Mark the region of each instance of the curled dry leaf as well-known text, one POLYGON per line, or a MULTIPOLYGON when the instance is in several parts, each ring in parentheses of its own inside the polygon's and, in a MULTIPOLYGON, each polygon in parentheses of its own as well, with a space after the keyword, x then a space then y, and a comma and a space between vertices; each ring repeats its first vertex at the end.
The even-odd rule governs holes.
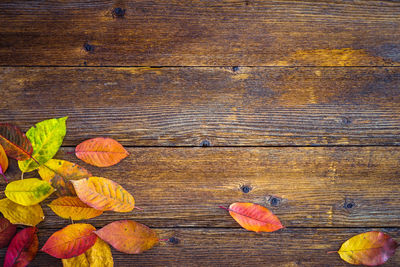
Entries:
POLYGON ((16 203, 6 198, 0 200, 0 211, 3 215, 6 218, 13 224, 20 224, 30 226, 35 226, 44 220, 44 214, 42 209, 40 205, 24 206, 16 203))
POLYGON ((129 154, 120 143, 113 139, 109 138, 103 138, 99 137, 101 138, 96 138, 87 140, 81 143, 76 147, 75 152, 77 157, 87 163, 99 167, 108 167, 119 163, 122 159, 126 158, 129 154))
POLYGON ((394 255, 396 249, 399 245, 388 235, 382 232, 375 231, 371 231, 354 236, 343 243, 338 253, 343 260, 351 264, 359 265, 376 266, 385 263, 388 259, 394 255))
POLYGON ((259 232, 271 232, 279 230, 283 227, 279 219, 270 211, 266 208, 257 204, 251 203, 232 203, 228 209, 221 207, 229 211, 230 215, 244 228, 250 231, 259 232))
POLYGON ((5 175, 4 174, 8 168, 8 164, 9 164, 8 158, 5 151, 1 145, 0 146, 0 175, 2 175, 6 181, 7 183, 7 179, 5 175))
POLYGON ((75 267, 79 266, 80 267, 113 267, 114 265, 112 254, 109 245, 99 238, 97 240, 93 246, 84 253, 78 256, 68 259, 62 259, 63 267, 75 267))
POLYGON ((71 181, 79 198, 85 203, 90 206, 98 210, 106 211, 110 210, 118 212, 129 212, 133 210, 135 202, 133 196, 128 192, 124 188, 118 184, 108 179, 100 177, 91 177, 87 179, 83 179, 75 181, 71 181))
POLYGON ((90 219, 99 216, 104 212, 95 209, 82 202, 78 197, 64 196, 66 197, 61 197, 52 201, 48 206, 59 216, 65 219, 79 220, 90 219))
POLYGON ((34 170, 38 168, 40 164, 45 164, 49 160, 56 154, 60 147, 63 141, 64 137, 66 133, 66 123, 67 117, 62 117, 64 118, 46 120, 41 122, 37 123, 34 127, 30 128, 26 134, 28 138, 32 144, 33 149, 33 153, 31 158, 27 160, 18 162, 19 167, 22 172, 29 172, 34 170))
POLYGON ((6 253, 4 263, 4 267, 17 267, 15 266, 22 267, 28 265, 35 257, 38 250, 38 246, 37 227, 30 227, 24 229, 17 233, 11 242, 6 253))
POLYGON ((5 247, 8 246, 8 245, 15 234, 16 232, 16 227, 13 223, 12 225, 9 220, 5 218, 0 218, 0 249, 5 247))
POLYGON ((158 236, 156 232, 148 227, 142 224, 129 220, 123 220, 119 221, 116 221, 107 225, 101 229, 95 232, 100 238, 108 243, 112 246, 119 251, 130 254, 138 254, 151 248, 159 242, 158 236))
POLYGON ((31 143, 23 132, 17 127, 13 125, 5 123, 0 123, 0 145, 2 145, 5 151, 8 156, 17 160, 25 160, 30 159, 33 152, 32 144, 31 143))
POLYGON ((9 199, 18 204, 26 206, 29 206, 37 204, 47 198, 54 190, 48 182, 35 178, 26 179, 22 180, 14 181, 8 184, 5 190, 5 194, 9 199))
POLYGON ((61 259, 66 259, 78 256, 85 252, 95 244, 97 237, 94 233, 95 229, 92 225, 88 224, 71 224, 60 230, 56 232, 50 237, 42 248, 41 251, 45 252, 54 257, 61 259))
POLYGON ((92 177, 91 173, 84 168, 78 165, 68 161, 55 159, 51 159, 43 165, 39 167, 38 171, 41 178, 46 181, 51 183, 52 186, 57 190, 56 194, 60 196, 75 196, 76 194, 74 189, 70 181, 73 180, 78 180, 84 178, 92 177))

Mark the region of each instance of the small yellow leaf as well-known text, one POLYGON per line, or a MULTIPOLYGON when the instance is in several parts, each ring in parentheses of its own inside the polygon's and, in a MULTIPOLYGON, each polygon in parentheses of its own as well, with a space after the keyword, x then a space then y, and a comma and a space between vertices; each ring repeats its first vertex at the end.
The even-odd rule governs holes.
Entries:
POLYGON ((90 219, 99 216, 104 212, 95 209, 82 202, 78 197, 74 197, 64 196, 66 197, 61 197, 51 202, 48 206, 59 216, 65 219, 79 220, 90 219))
POLYGON ((103 241, 99 238, 98 238, 95 244, 89 249, 84 253, 76 257, 68 259, 62 259, 63 266, 66 267, 111 267, 114 265, 111 250, 108 244, 103 241))
POLYGON ((0 200, 0 211, 3 215, 6 218, 13 224, 20 224, 30 226, 35 226, 42 221, 43 221, 44 217, 43 211, 40 205, 25 206, 17 204, 6 198, 0 200))
POLYGON ((8 184, 5 190, 5 194, 8 198, 14 202, 25 206, 29 206, 37 204, 47 198, 54 190, 48 182, 35 178, 26 179, 22 180, 14 181, 8 184))

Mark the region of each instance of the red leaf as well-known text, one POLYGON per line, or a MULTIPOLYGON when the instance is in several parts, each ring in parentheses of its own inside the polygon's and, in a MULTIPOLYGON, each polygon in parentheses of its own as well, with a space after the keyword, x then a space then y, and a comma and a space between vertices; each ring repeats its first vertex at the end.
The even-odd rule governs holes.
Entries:
POLYGON ((30 159, 33 152, 33 148, 31 143, 23 132, 17 127, 13 125, 6 123, 0 123, 0 145, 2 145, 5 151, 8 156, 17 160, 25 160, 30 159))
POLYGON ((15 234, 16 232, 16 227, 13 223, 12 225, 9 220, 5 218, 0 218, 0 248, 4 248, 4 247, 8 246, 8 245, 15 234))
MULTIPOLYGON (((276 216, 266 208, 262 206, 256 204, 250 203, 234 203, 230 205, 228 210, 231 216, 244 228, 250 231, 261 232, 272 232, 283 228, 282 224, 276 216)), ((221 207, 225 209, 227 208, 221 207)))
POLYGON ((30 227, 22 230, 14 237, 9 246, 6 254, 4 263, 4 267, 23 267, 29 264, 35 257, 38 250, 38 246, 37 227, 30 227))

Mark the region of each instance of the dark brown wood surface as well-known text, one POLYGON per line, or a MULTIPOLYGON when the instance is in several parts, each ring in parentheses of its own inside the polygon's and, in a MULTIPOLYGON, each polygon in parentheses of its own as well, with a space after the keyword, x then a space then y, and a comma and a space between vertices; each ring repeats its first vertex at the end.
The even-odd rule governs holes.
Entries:
POLYGON ((63 1, 43 1, 8 0, 0 2, 0 65, 46 65, 133 66, 265 66, 269 65, 292 66, 384 66, 400 64, 400 3, 396 1, 349 1, 345 0, 305 1, 237 0, 184 1, 180 0, 136 1, 91 1, 85 0, 63 1), (115 8, 121 8, 116 13, 115 8))
POLYGON ((110 136, 129 146, 199 146, 206 140, 213 146, 318 145, 400 145, 400 68, 267 68, 261 67, 253 68, 243 67, 235 71, 230 68, 17 68, 0 68, 1 95, 0 100, 0 120, 15 122, 26 130, 34 123, 52 117, 70 116, 65 145, 76 145, 85 139, 97 136, 110 136))
MULTIPOLYGON (((154 228, 162 238, 176 237, 178 244, 164 242, 140 255, 126 255, 113 250, 115 266, 347 266, 335 252, 344 241, 356 234, 372 230, 385 231, 400 243, 400 1, 334 0, 312 1, 225 0, 190 1, 166 0, 72 1, 0 0, 0 122, 15 123, 25 131, 39 121, 54 117, 68 116, 66 139, 56 158, 77 162, 95 175, 115 180, 134 195, 137 206, 143 209, 124 214, 108 212, 87 222, 99 228, 115 220, 132 219, 154 228), (111 168, 98 168, 87 165, 69 153, 83 140, 99 136, 113 137, 127 147, 131 156, 111 168), (257 234, 243 230, 220 205, 225 206, 240 201, 259 203, 273 211, 286 227, 278 232, 257 234)), ((52 196, 42 204, 46 218, 39 226, 40 247, 54 231, 71 223, 56 216, 46 205, 56 196, 52 196)), ((61 266, 59 260, 40 252, 30 266, 61 266)), ((21 174, 14 160, 6 175, 13 181, 19 179, 21 174)), ((399 252, 383 266, 400 266, 399 252)), ((5 182, 0 181, 0 198, 4 197, 5 182)), ((38 177, 36 170, 24 177, 38 177)), ((6 250, 0 249, 0 259, 4 258, 6 250)))

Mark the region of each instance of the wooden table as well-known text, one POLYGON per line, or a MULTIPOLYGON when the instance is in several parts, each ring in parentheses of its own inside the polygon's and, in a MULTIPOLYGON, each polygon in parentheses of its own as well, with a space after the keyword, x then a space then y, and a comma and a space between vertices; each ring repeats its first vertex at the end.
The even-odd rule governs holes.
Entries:
MULTIPOLYGON (((115 266, 349 266, 336 254, 327 254, 353 235, 374 229, 387 232, 400 243, 400 2, 364 0, 284 1, 256 0, 194 1, 179 0, 103 1, 73 0, 69 1, 3 0, 0 5, 0 120, 14 123, 26 130, 38 121, 55 117, 69 116, 64 146, 55 158, 70 160, 88 168, 93 174, 115 180, 133 194, 141 210, 125 214, 108 212, 88 222, 99 228, 115 220, 132 219, 156 229, 162 238, 174 237, 180 242, 164 243, 140 255, 126 255, 113 250, 115 266), (113 137, 127 147, 131 155, 119 165, 104 169, 89 166, 67 153, 83 140, 100 136, 113 137), (220 206, 240 201, 253 202, 266 206, 278 216, 286 228, 277 232, 260 234, 244 231, 220 206)), ((39 225, 40 245, 53 232, 68 224, 44 205, 46 220, 39 225)), ((62 262, 40 252, 30 266, 59 266, 62 262)), ((20 172, 13 161, 7 174, 11 180, 19 179, 20 172)), ((400 266, 399 252, 384 266, 400 266)))

